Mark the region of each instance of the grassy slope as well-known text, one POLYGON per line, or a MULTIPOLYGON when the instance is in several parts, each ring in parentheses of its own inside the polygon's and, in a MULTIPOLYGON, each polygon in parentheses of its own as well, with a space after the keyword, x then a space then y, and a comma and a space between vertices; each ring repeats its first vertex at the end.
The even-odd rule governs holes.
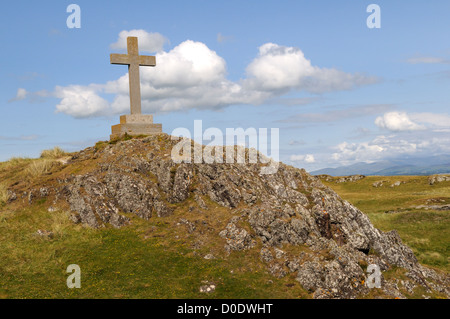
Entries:
POLYGON ((355 182, 337 183, 332 181, 324 183, 332 188, 344 199, 353 204, 369 216, 374 226, 384 231, 396 229, 405 243, 412 248, 418 259, 422 264, 449 271, 450 249, 450 211, 437 211, 421 209, 416 209, 417 206, 426 204, 428 200, 434 200, 441 204, 450 204, 450 182, 445 182, 429 185, 427 176, 391 176, 387 177, 371 176, 355 182), (373 182, 386 181, 381 187, 372 187, 373 182), (396 187, 390 187, 396 181, 406 182, 396 187), (384 213, 387 211, 398 211, 395 213, 384 213))
MULTIPOLYGON (((259 249, 245 252, 234 252, 228 256, 224 250, 225 240, 218 236, 218 232, 224 228, 231 217, 230 210, 208 201, 211 211, 188 211, 193 202, 192 198, 177 207, 173 216, 162 218, 155 217, 147 222, 131 214, 126 215, 133 221, 130 225, 117 229, 107 227, 96 230, 73 224, 69 221, 67 211, 48 212, 54 198, 38 199, 30 206, 27 198, 18 193, 18 199, 7 205, 0 200, 0 298, 234 298, 309 298, 310 296, 291 275, 279 280, 268 274, 266 266, 259 261, 259 249), (71 264, 78 264, 81 269, 81 289, 68 289, 66 283, 67 277, 66 268, 71 264), (197 227, 202 234, 189 234, 186 226, 179 224, 180 218, 191 220, 207 221, 208 227, 197 227), (199 292, 199 288, 207 282, 214 283, 217 287, 214 295, 207 295, 199 292), (53 238, 45 238, 36 234, 37 230, 53 231, 53 238), (210 253, 219 258, 206 260, 202 257, 210 253), (192 244, 200 240, 204 243, 194 250, 192 244), (215 231, 207 231, 209 226, 215 231)), ((69 166, 65 168, 57 163, 47 166, 41 175, 32 176, 29 169, 34 169, 34 165, 44 159, 16 159, 0 164, 0 183, 9 187, 14 184, 33 186, 36 180, 43 180, 66 173, 82 173, 86 169, 86 162, 79 167, 69 166)))
MULTIPOLYGON (((211 210, 202 213, 188 210, 193 198, 175 208, 175 215, 163 219, 155 217, 146 222, 129 214, 132 224, 118 230, 110 227, 94 230, 69 222, 66 211, 48 212, 53 198, 37 200, 30 207, 27 198, 18 193, 18 200, 6 206, 0 195, 0 298, 310 298, 309 294, 289 275, 282 279, 276 279, 267 273, 267 268, 259 260, 259 249, 243 252, 234 252, 228 256, 223 249, 225 241, 216 235, 231 217, 229 210, 208 201, 211 210), (67 274, 66 269, 69 264, 78 264, 81 268, 81 279, 82 289, 68 289, 66 285, 67 274), (185 218, 191 221, 207 221, 208 227, 199 227, 195 235, 189 233, 184 225, 178 225, 180 218, 185 218), (199 293, 199 288, 206 281, 215 283, 217 287, 215 294, 207 295, 199 293), (54 232, 54 238, 44 238, 35 234, 38 229, 54 232), (211 252, 217 259, 207 260, 202 257, 211 252), (199 240, 204 243, 197 249, 193 249, 192 245, 199 240)), ((370 185, 380 177, 372 177, 353 183, 338 184, 328 183, 344 198, 353 203, 369 215, 376 226, 384 230, 398 229, 403 240, 413 248, 422 263, 448 270, 448 252, 449 224, 448 213, 409 211, 397 214, 383 214, 384 211, 423 203, 424 198, 449 197, 449 183, 441 183, 432 187, 426 184, 426 178, 395 177, 391 180, 417 180, 394 189, 387 187, 375 189, 370 185)), ((49 159, 16 159, 0 164, 0 184, 5 185, 4 190, 14 184, 27 186, 63 173, 82 173, 87 167, 62 166, 58 163, 46 163, 41 167, 35 164, 49 159)))
MULTIPOLYGON (((276 280, 266 272, 265 268, 257 261, 259 257, 257 252, 234 253, 229 256, 224 255, 212 245, 207 245, 199 250, 192 250, 189 235, 184 226, 176 226, 177 220, 182 216, 172 216, 163 220, 157 218, 147 221, 128 215, 133 220, 132 224, 121 229, 106 228, 97 230, 71 224, 64 212, 47 212, 45 202, 18 212, 2 212, 0 222, 0 298, 64 298, 71 297, 94 298, 205 298, 209 296, 198 292, 203 281, 213 282, 218 286, 213 298, 295 298, 308 296, 297 283, 292 288, 288 283, 292 278, 276 280), (68 289, 66 285, 66 267, 71 264, 78 264, 81 268, 82 289, 68 289), (56 235, 52 238, 44 238, 34 235, 37 229, 51 230, 56 235), (211 251, 221 259, 206 260, 202 257, 211 251)), ((219 242, 215 246, 223 246, 224 242, 219 242)))

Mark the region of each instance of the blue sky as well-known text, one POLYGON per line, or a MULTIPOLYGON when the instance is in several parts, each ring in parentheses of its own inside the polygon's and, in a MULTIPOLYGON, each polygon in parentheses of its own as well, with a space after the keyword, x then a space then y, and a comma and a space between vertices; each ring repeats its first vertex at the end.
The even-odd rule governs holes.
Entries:
POLYGON ((50 1, 17 1, 2 4, 0 24, 1 49, 0 92, 0 162, 15 156, 38 157, 41 150, 59 146, 68 151, 79 150, 109 138, 111 125, 118 124, 119 115, 129 113, 126 67, 109 64, 109 53, 124 53, 124 40, 128 34, 138 35, 141 54, 157 55, 157 68, 141 68, 143 112, 154 114, 155 122, 163 124, 163 131, 169 134, 176 128, 185 127, 193 131, 194 120, 203 120, 203 128, 216 127, 225 132, 225 128, 280 128, 280 161, 310 170, 399 157, 439 155, 450 153, 450 36, 450 1, 250 1, 50 1), (81 28, 68 29, 66 7, 73 2, 81 7, 81 28), (368 29, 366 8, 373 2, 381 7, 381 28, 368 29))

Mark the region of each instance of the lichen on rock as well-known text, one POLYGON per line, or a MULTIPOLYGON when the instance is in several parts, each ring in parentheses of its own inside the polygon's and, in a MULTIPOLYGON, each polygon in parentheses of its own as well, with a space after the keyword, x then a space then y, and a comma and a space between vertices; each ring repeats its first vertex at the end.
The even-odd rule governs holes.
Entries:
MULTIPOLYGON (((267 265, 268 272, 277 277, 283 277, 290 273, 295 273, 296 280, 316 298, 354 298, 369 293, 366 283, 368 275, 364 268, 369 264, 375 263, 384 271, 397 267, 405 268, 410 281, 404 286, 411 290, 413 286, 418 285, 449 295, 449 278, 419 264, 411 249, 403 244, 397 232, 393 231, 385 233, 375 228, 364 213, 340 197, 331 189, 322 184, 319 178, 310 175, 304 170, 279 163, 277 172, 270 174, 260 174, 262 164, 220 163, 175 163, 169 155, 178 141, 165 134, 160 134, 141 139, 133 139, 112 144, 100 149, 90 148, 74 155, 71 162, 79 164, 94 158, 97 164, 82 174, 68 176, 59 182, 58 197, 67 201, 72 211, 72 220, 94 227, 110 224, 121 228, 131 220, 123 214, 132 213, 144 219, 163 218, 172 214, 178 205, 182 205, 189 200, 189 205, 198 207, 199 212, 225 206, 230 212, 230 217, 223 229, 217 230, 217 240, 223 240, 226 252, 260 249, 260 261, 267 265), (302 253, 285 252, 284 247, 302 247, 302 253)), ((383 277, 383 291, 387 296, 398 297, 403 296, 393 281, 383 277)), ((186 225, 189 234, 195 236, 196 226, 185 218, 179 223, 186 225)), ((191 149, 194 154, 194 144, 189 142, 191 149)), ((364 177, 350 179, 357 180, 364 177)))

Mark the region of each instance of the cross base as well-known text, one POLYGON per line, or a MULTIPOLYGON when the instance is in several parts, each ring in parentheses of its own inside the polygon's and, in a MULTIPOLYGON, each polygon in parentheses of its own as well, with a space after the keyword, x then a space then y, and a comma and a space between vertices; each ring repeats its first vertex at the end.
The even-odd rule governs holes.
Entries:
POLYGON ((120 116, 120 124, 115 125, 111 127, 112 133, 110 136, 110 140, 120 137, 126 133, 131 136, 145 135, 149 135, 162 133, 162 124, 153 124, 153 115, 134 114, 129 115, 124 115, 120 116))

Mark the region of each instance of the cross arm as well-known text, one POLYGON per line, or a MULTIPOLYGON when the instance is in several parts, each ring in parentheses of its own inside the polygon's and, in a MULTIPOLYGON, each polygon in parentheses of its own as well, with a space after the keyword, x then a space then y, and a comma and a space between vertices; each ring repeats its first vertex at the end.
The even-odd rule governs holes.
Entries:
POLYGON ((139 56, 139 65, 144 66, 156 66, 156 57, 154 56, 139 56))
POLYGON ((129 55, 125 54, 110 54, 110 63, 113 64, 119 64, 128 65, 130 64, 130 60, 129 55))

